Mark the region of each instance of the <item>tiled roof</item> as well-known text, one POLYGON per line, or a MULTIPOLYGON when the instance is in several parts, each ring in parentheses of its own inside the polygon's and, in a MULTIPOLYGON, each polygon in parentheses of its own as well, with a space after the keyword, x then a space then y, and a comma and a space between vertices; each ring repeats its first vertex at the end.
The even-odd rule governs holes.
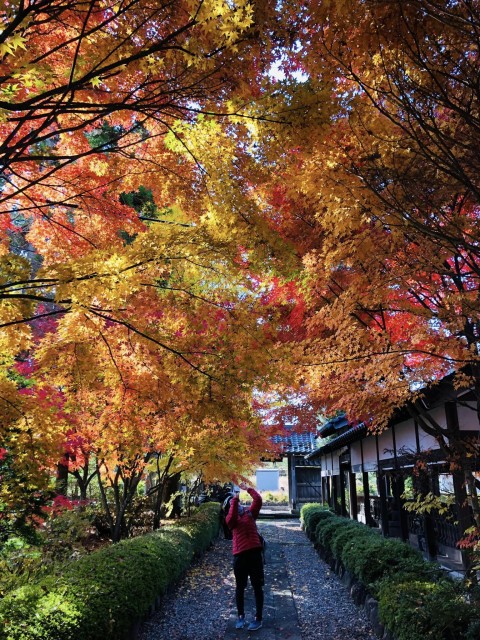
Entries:
POLYGON ((307 459, 314 459, 326 453, 333 451, 362 438, 367 434, 367 427, 364 423, 360 423, 343 432, 325 445, 320 447, 307 456, 307 459))
POLYGON ((289 453, 307 454, 314 451, 316 447, 314 434, 309 432, 304 432, 302 433, 292 433, 287 436, 274 436, 273 441, 277 444, 282 444, 282 450, 284 454, 289 453))
POLYGON ((319 427, 317 435, 321 437, 325 437, 332 434, 336 431, 342 429, 348 425, 348 421, 345 414, 341 414, 332 418, 325 423, 319 427))

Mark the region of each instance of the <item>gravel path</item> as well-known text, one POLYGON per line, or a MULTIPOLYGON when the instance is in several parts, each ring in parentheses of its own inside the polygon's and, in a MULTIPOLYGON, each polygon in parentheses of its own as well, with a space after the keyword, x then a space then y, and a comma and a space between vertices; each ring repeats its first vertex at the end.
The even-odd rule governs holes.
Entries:
POLYGON ((301 529, 298 521, 278 521, 274 524, 279 531, 280 543, 283 543, 288 574, 298 616, 302 640, 378 640, 362 609, 355 606, 346 589, 340 582, 335 573, 330 570, 329 566, 320 559, 312 544, 301 529))
POLYGON ((200 560, 195 562, 177 588, 164 599, 161 609, 144 625, 139 640, 222 640, 225 634, 235 590, 233 572, 231 571, 232 555, 231 542, 219 537, 212 548, 208 550, 200 560))
MULTIPOLYGON (((321 560, 306 536, 301 530, 298 519, 259 521, 259 528, 271 545, 279 554, 283 570, 287 572, 294 604, 298 617, 298 633, 302 640, 377 640, 363 611, 354 605, 347 591, 327 565, 321 560)), ((197 562, 193 565, 178 587, 165 598, 161 609, 144 626, 139 640, 222 640, 226 635, 231 612, 234 607, 234 582, 231 567, 231 542, 220 537, 211 549, 197 562)), ((262 636, 279 640, 284 637, 280 628, 268 630, 269 622, 266 616, 264 628, 255 635, 260 640, 262 636)), ((267 581, 266 588, 266 604, 270 586, 267 581)), ((242 632, 241 638, 248 638, 247 632, 242 632)), ((271 565, 269 572, 276 571, 271 565)))

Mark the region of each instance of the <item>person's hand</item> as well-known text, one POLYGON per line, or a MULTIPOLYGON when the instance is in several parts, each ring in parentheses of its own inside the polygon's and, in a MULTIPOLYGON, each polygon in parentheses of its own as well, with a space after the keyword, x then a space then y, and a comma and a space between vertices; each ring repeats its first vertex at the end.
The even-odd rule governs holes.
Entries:
POLYGON ((240 488, 240 489, 244 490, 244 491, 248 489, 247 483, 243 482, 238 485, 240 488))

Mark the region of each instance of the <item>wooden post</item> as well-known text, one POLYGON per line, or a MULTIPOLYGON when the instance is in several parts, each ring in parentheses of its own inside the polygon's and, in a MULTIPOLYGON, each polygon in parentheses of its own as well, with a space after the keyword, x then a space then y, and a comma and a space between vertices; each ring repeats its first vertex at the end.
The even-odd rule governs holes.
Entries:
POLYGON ((379 470, 377 476, 378 482, 378 486, 380 501, 381 525, 382 532, 384 536, 389 536, 388 511, 387 498, 386 481, 386 477, 384 473, 379 470))
POLYGON ((346 492, 345 473, 345 469, 340 466, 340 473, 339 477, 340 483, 340 498, 341 504, 340 511, 340 515, 347 517, 348 515, 346 507, 346 492))
POLYGON ((367 471, 362 473, 364 496, 364 502, 365 518, 367 526, 376 526, 376 524, 372 517, 371 511, 370 498, 369 479, 369 475, 367 471))
MULTIPOLYGON (((453 482, 455 498, 455 504, 457 512, 457 520, 462 537, 467 529, 472 525, 472 516, 470 511, 463 473, 458 471, 452 473, 453 478, 453 482)), ((466 569, 469 568, 468 554, 462 550, 461 553, 463 567, 466 569)))
POLYGON ((338 499, 340 496, 340 477, 336 475, 332 475, 332 505, 334 512, 338 515, 340 515, 340 508, 338 504, 338 499))
POLYGON ((437 553, 436 539, 434 526, 432 517, 428 514, 423 515, 423 521, 425 537, 427 555, 429 560, 435 560, 437 553))
POLYGON ((358 521, 358 511, 357 496, 356 481, 356 477, 355 472, 354 474, 350 468, 349 472, 349 482, 350 504, 350 518, 358 521))
POLYGON ((290 465, 291 490, 290 495, 291 506, 292 510, 296 510, 297 498, 296 474, 295 462, 295 458, 293 455, 289 457, 290 465))
POLYGON ((392 478, 392 491, 394 499, 395 508, 398 512, 398 517, 402 541, 408 541, 409 537, 408 524, 408 514, 403 506, 403 500, 401 497, 405 488, 404 478, 396 473, 392 478))
POLYGON ((379 493, 380 505, 380 524, 383 535, 387 537, 389 532, 388 521, 387 492, 385 474, 380 469, 380 460, 379 449, 378 434, 375 436, 376 440, 377 469, 377 485, 379 493))
MULTIPOLYGON (((455 499, 456 516, 462 537, 466 529, 472 526, 472 520, 465 483, 465 479, 464 474, 460 471, 453 471, 452 475, 455 499)), ((460 430, 458 418, 457 406, 455 402, 447 402, 445 405, 446 419, 447 427, 456 432, 460 430)), ((468 568, 468 558, 466 552, 461 551, 463 568, 468 568)))

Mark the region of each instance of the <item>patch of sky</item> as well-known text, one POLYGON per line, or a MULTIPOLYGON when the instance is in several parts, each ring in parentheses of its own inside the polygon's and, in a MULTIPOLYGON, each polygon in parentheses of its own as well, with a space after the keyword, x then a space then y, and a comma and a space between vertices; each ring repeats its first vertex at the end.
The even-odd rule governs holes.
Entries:
MULTIPOLYGON (((283 67, 287 61, 285 56, 281 56, 275 61, 268 71, 268 75, 271 80, 281 82, 286 80, 287 76, 283 68, 283 67)), ((309 75, 304 72, 300 70, 296 70, 289 76, 297 82, 302 83, 309 81, 309 75)))

